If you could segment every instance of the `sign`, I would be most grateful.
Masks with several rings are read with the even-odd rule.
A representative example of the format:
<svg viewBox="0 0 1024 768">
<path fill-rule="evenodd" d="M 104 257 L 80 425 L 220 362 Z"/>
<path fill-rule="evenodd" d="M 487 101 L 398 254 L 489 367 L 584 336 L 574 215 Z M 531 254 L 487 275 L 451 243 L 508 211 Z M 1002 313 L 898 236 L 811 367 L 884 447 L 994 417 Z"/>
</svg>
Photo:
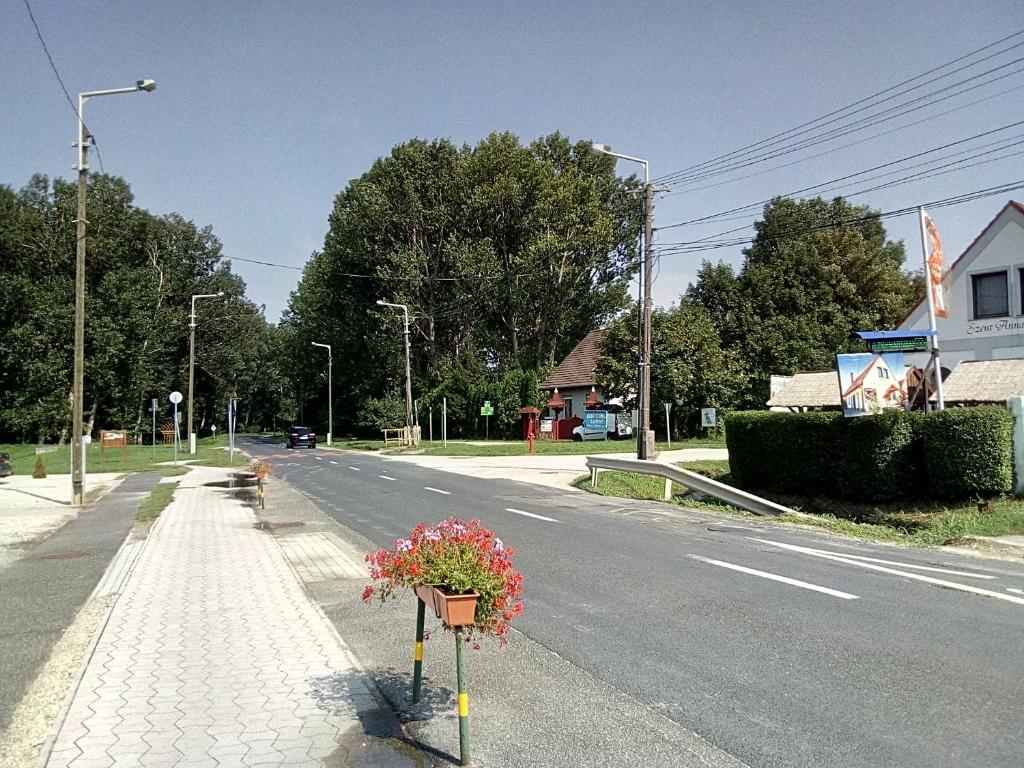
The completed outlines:
<svg viewBox="0 0 1024 768">
<path fill-rule="evenodd" d="M 158 399 L 154 398 L 151 401 L 150 409 L 149 409 L 151 413 L 156 413 L 159 407 L 158 404 Z"/>
<path fill-rule="evenodd" d="M 494 408 L 487 402 L 480 410 L 480 415 L 485 416 L 494 416 Z"/>
<path fill-rule="evenodd" d="M 701 408 L 701 425 L 705 428 L 713 428 L 717 426 L 717 413 L 715 408 Z"/>
<path fill-rule="evenodd" d="M 583 421 L 584 439 L 607 439 L 608 425 L 608 412 L 603 410 L 588 410 L 584 412 Z"/>
<path fill-rule="evenodd" d="M 905 410 L 907 399 L 906 372 L 903 352 L 845 354 L 837 355 L 837 367 L 843 412 L 846 418 L 880 413 L 885 410 Z"/>
<path fill-rule="evenodd" d="M 122 460 L 126 460 L 127 456 L 127 433 L 123 430 L 101 430 L 100 435 L 100 462 L 103 463 L 105 449 L 121 447 L 122 451 Z"/>
<path fill-rule="evenodd" d="M 183 399 L 182 394 L 178 391 L 172 391 L 169 396 L 169 400 L 172 404 L 176 405 L 181 403 Z"/>
<path fill-rule="evenodd" d="M 554 420 L 549 418 L 540 420 L 540 433 L 552 433 Z"/>
<path fill-rule="evenodd" d="M 869 351 L 877 353 L 884 352 L 919 352 L 928 350 L 928 340 L 926 335 L 901 338 L 889 338 L 869 340 L 866 343 Z"/>
</svg>

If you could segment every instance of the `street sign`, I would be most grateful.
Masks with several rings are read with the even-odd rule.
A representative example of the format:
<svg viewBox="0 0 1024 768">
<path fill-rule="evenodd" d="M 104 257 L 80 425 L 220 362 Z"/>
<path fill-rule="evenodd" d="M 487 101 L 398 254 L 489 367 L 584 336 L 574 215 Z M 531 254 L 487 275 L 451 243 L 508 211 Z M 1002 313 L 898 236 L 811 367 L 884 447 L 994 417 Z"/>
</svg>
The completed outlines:
<svg viewBox="0 0 1024 768">
<path fill-rule="evenodd" d="M 866 343 L 869 351 L 874 353 L 885 352 L 919 352 L 928 350 L 928 341 L 926 336 L 912 336 L 914 337 L 896 338 L 888 338 L 867 340 Z"/>
<path fill-rule="evenodd" d="M 701 408 L 701 421 L 702 427 L 709 428 L 717 427 L 717 414 L 715 408 Z"/>
<path fill-rule="evenodd" d="M 172 391 L 169 396 L 169 400 L 172 404 L 176 405 L 181 403 L 183 399 L 181 392 L 177 391 Z"/>
<path fill-rule="evenodd" d="M 159 410 L 158 399 L 154 397 L 151 401 L 150 409 L 149 409 L 151 413 L 155 413 Z"/>
<path fill-rule="evenodd" d="M 490 416 L 494 415 L 494 408 L 488 403 L 481 407 L 480 411 L 480 415 L 486 416 Z"/>
</svg>

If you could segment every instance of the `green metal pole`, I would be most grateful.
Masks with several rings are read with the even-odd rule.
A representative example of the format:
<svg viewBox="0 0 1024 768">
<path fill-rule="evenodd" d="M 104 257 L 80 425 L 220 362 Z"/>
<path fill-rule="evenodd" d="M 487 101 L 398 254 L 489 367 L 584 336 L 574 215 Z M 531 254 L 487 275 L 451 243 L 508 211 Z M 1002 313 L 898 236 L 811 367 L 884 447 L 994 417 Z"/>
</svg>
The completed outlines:
<svg viewBox="0 0 1024 768">
<path fill-rule="evenodd" d="M 461 765 L 466 766 L 470 765 L 469 707 L 467 685 L 467 664 L 465 646 L 462 629 L 457 627 L 455 632 L 456 650 L 457 676 L 459 723 L 460 749 Z"/>
<path fill-rule="evenodd" d="M 425 609 L 425 603 L 417 598 L 417 611 L 416 638 L 414 654 L 414 664 L 412 698 L 413 704 L 417 703 L 420 699 L 422 675 L 423 644 Z"/>
</svg>

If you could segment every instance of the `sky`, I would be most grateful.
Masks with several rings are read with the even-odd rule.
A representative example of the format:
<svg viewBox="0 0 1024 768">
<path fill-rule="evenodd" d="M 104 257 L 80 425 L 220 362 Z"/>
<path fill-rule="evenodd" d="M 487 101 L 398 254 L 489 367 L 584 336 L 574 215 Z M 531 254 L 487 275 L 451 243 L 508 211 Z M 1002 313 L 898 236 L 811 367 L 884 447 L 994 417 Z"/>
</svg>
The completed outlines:
<svg viewBox="0 0 1024 768">
<path fill-rule="evenodd" d="M 513 131 L 524 143 L 554 131 L 647 159 L 656 180 L 781 133 L 1024 29 L 1024 4 L 1019 0 L 902 0 L 738 2 L 418 2 L 131 0 L 28 0 L 68 92 L 123 87 L 143 77 L 157 80 L 157 91 L 90 100 L 85 119 L 96 136 L 106 171 L 128 179 L 137 205 L 156 214 L 178 212 L 219 236 L 226 258 L 275 262 L 295 269 L 232 262 L 270 322 L 278 321 L 311 253 L 322 246 L 334 197 L 394 146 L 415 137 L 474 143 L 493 131 Z M 1024 121 L 1024 63 L 1008 64 L 1024 56 L 1024 35 L 987 52 L 1022 46 L 938 81 L 905 100 L 999 66 L 996 82 L 842 138 L 736 171 L 674 184 L 655 203 L 656 246 L 695 241 L 740 226 L 730 237 L 747 235 L 759 209 L 740 212 L 740 217 L 675 227 L 677 223 L 745 206 Z M 0 14 L 0 183 L 18 189 L 35 173 L 73 177 L 75 117 L 43 52 L 23 0 L 3 0 Z M 1023 126 L 1018 125 L 912 161 L 918 163 L 964 149 L 982 151 L 962 169 L 850 198 L 886 212 L 1024 179 Z M 947 254 L 959 254 L 1009 199 L 1024 200 L 1024 189 L 934 211 Z M 653 289 L 656 304 L 677 302 L 705 258 L 741 264 L 740 246 L 695 252 L 665 252 L 660 256 Z M 906 241 L 910 268 L 921 259 L 917 217 L 887 218 L 889 237 Z M 827 196 L 875 186 L 921 168 L 871 180 L 853 178 Z M 620 161 L 623 177 L 639 169 Z"/>
</svg>

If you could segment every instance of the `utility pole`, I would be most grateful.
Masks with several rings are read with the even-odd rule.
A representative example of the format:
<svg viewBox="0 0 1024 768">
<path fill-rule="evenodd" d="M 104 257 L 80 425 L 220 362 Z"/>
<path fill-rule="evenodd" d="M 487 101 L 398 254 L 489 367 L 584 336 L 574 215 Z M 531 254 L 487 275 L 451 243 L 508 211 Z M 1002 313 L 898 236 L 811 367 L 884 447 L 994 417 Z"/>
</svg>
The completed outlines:
<svg viewBox="0 0 1024 768">
<path fill-rule="evenodd" d="M 646 180 L 644 191 L 644 210 L 645 216 L 644 229 L 643 304 L 643 331 L 641 365 L 641 393 L 640 434 L 638 438 L 638 459 L 653 459 L 656 454 L 651 426 L 650 402 L 651 398 L 651 368 L 652 346 L 651 320 L 652 308 L 652 279 L 653 275 L 652 252 L 654 189 L 650 182 Z"/>
<path fill-rule="evenodd" d="M 189 444 L 189 453 L 193 456 L 196 452 L 196 440 L 193 430 L 193 388 L 194 384 L 195 336 L 197 323 L 196 306 L 196 299 L 222 297 L 224 292 L 220 291 L 215 294 L 208 294 L 192 295 L 191 302 L 189 356 L 189 374 L 187 420 L 187 433 Z"/>
<path fill-rule="evenodd" d="M 88 143 L 91 137 L 84 121 L 84 107 L 89 98 L 142 91 L 151 92 L 157 87 L 154 80 L 138 80 L 134 87 L 103 90 L 79 93 L 77 114 L 78 120 L 78 166 L 76 232 L 75 295 L 74 340 L 72 399 L 72 433 L 71 440 L 72 462 L 72 505 L 81 506 L 84 502 L 84 479 L 85 475 L 83 433 L 84 376 L 85 277 L 86 239 L 86 198 L 88 167 L 87 155 Z"/>
<path fill-rule="evenodd" d="M 410 342 L 410 332 L 408 306 L 403 304 L 390 303 L 379 300 L 375 303 L 381 306 L 386 306 L 403 310 L 404 326 L 405 360 L 406 386 L 405 396 L 406 400 L 406 415 L 407 441 L 411 444 L 413 437 L 413 411 L 411 381 Z"/>
</svg>

